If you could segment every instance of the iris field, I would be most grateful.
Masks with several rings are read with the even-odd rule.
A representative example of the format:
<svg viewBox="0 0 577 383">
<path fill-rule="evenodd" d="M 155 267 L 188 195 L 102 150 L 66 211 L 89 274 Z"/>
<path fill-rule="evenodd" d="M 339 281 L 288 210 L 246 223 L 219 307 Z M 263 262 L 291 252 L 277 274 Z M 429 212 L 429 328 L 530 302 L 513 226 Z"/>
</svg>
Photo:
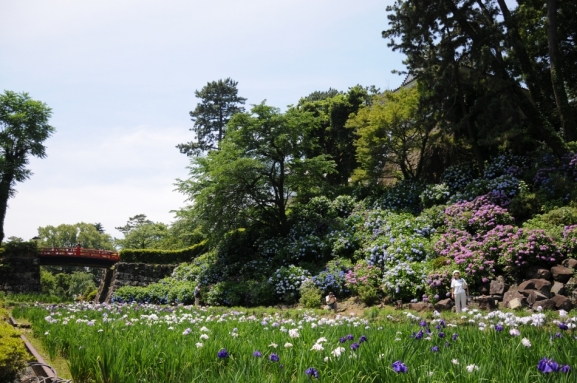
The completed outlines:
<svg viewBox="0 0 577 383">
<path fill-rule="evenodd" d="M 15 307 L 13 315 L 32 321 L 35 336 L 41 338 L 50 357 L 61 355 L 69 360 L 70 371 L 75 382 L 306 382 L 310 381 L 345 382 L 574 382 L 577 357 L 576 318 L 573 312 L 536 313 L 524 316 L 501 312 L 483 313 L 472 310 L 463 315 L 431 313 L 419 316 L 397 310 L 386 316 L 374 308 L 366 318 L 350 315 L 324 316 L 318 312 L 290 310 L 244 310 L 125 304 L 101 305 L 78 303 L 67 305 L 35 305 Z"/>
</svg>

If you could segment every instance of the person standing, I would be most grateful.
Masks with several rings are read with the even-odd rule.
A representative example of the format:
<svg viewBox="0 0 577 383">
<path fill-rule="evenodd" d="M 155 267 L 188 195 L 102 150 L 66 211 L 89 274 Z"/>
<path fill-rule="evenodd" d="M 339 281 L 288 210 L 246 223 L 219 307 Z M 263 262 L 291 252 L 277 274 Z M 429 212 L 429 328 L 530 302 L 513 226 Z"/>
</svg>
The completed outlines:
<svg viewBox="0 0 577 383">
<path fill-rule="evenodd" d="M 200 304 L 200 291 L 201 293 L 200 282 L 195 288 L 194 293 L 195 303 L 195 307 L 198 307 Z"/>
<path fill-rule="evenodd" d="M 469 287 L 465 280 L 460 276 L 460 271 L 456 270 L 453 273 L 453 278 L 451 282 L 451 297 L 455 300 L 456 313 L 460 313 L 464 309 L 466 309 L 466 305 L 467 297 L 469 294 Z"/>
<path fill-rule="evenodd" d="M 335 296 L 332 292 L 329 292 L 329 294 L 326 298 L 326 302 L 328 306 L 329 309 L 334 311 L 336 314 L 337 310 L 337 300 Z"/>
</svg>

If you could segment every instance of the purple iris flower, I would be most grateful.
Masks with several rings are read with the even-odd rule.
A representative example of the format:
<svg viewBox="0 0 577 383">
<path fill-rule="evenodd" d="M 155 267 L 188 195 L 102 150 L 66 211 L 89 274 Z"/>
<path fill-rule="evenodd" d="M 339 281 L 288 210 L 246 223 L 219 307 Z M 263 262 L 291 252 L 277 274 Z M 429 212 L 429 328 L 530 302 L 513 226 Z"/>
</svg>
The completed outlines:
<svg viewBox="0 0 577 383">
<path fill-rule="evenodd" d="M 222 350 L 218 351 L 217 356 L 219 359 L 224 359 L 229 357 L 229 354 L 226 348 L 224 349 L 220 349 Z"/>
<path fill-rule="evenodd" d="M 438 335 L 439 338 L 445 338 L 445 333 L 443 332 L 439 332 Z"/>
<path fill-rule="evenodd" d="M 354 336 L 352 334 L 348 334 L 346 337 L 347 340 L 352 340 L 350 341 L 354 340 Z"/>
<path fill-rule="evenodd" d="M 426 321 L 422 320 L 419 322 L 419 326 L 422 327 L 426 327 L 427 325 Z"/>
<path fill-rule="evenodd" d="M 423 331 L 421 330 L 415 335 L 415 339 L 422 339 L 424 335 Z"/>
<path fill-rule="evenodd" d="M 504 327 L 501 325 L 497 324 L 498 325 L 495 325 L 494 329 L 496 330 L 494 331 L 500 332 L 504 330 Z"/>
<path fill-rule="evenodd" d="M 366 336 L 364 335 L 362 335 L 359 339 L 359 343 L 362 343 L 367 341 L 368 340 Z"/>
<path fill-rule="evenodd" d="M 347 337 L 341 337 L 339 340 L 340 343 L 345 343 L 347 339 L 345 338 Z"/>
<path fill-rule="evenodd" d="M 262 357 L 262 353 L 257 350 L 253 352 L 253 356 L 256 357 Z"/>
<path fill-rule="evenodd" d="M 408 368 L 407 367 L 403 362 L 399 361 L 395 361 L 392 365 L 393 370 L 397 373 L 406 373 L 408 372 Z"/>
<path fill-rule="evenodd" d="M 355 343 L 357 342 L 353 343 L 350 346 L 350 347 L 353 351 L 357 350 L 360 346 L 359 343 Z"/>
<path fill-rule="evenodd" d="M 556 338 L 561 338 L 562 336 L 563 335 L 559 332 L 558 331 L 555 335 Z"/>
<path fill-rule="evenodd" d="M 569 329 L 567 325 L 564 323 L 562 322 L 558 324 L 559 329 L 563 330 L 567 330 Z"/>
<path fill-rule="evenodd" d="M 561 372 L 566 373 L 570 372 L 571 371 L 571 367 L 568 365 L 563 365 L 560 369 Z"/>
<path fill-rule="evenodd" d="M 556 362 L 552 359 L 547 359 L 546 357 L 539 361 L 539 362 L 537 367 L 539 372 L 544 373 L 558 372 L 560 368 L 557 362 Z"/>
<path fill-rule="evenodd" d="M 445 321 L 441 319 L 440 321 L 439 319 L 439 325 L 441 325 L 441 327 L 445 328 L 446 326 L 446 325 Z"/>
<path fill-rule="evenodd" d="M 278 355 L 274 353 L 271 353 L 270 357 L 269 355 L 269 360 L 273 362 L 277 362 L 281 360 L 280 359 Z"/>
<path fill-rule="evenodd" d="M 455 332 L 452 336 L 452 340 L 454 341 L 458 338 L 458 334 L 456 333 Z"/>
<path fill-rule="evenodd" d="M 433 346 L 431 349 L 432 352 L 439 352 L 439 347 L 437 346 Z"/>
<path fill-rule="evenodd" d="M 309 376 L 309 377 L 313 377 L 317 379 L 319 379 L 319 374 L 318 370 L 315 369 L 311 367 L 310 367 L 305 370 L 305 374 Z"/>
</svg>

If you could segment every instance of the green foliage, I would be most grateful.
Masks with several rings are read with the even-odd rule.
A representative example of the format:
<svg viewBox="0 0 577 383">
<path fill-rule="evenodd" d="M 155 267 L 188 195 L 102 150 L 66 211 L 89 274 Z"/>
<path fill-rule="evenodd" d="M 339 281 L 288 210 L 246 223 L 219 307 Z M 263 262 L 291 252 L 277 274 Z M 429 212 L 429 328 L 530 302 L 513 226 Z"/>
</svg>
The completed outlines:
<svg viewBox="0 0 577 383">
<path fill-rule="evenodd" d="M 427 124 L 419 117 L 423 114 L 419 107 L 419 93 L 416 87 L 375 96 L 372 105 L 362 109 L 352 118 L 347 122 L 347 126 L 355 131 L 358 137 L 355 143 L 357 160 L 360 166 L 355 170 L 352 176 L 354 181 L 367 181 L 371 183 L 378 183 L 387 173 L 391 174 L 393 169 L 399 169 L 405 179 L 415 179 L 421 176 L 429 147 L 433 141 L 433 125 Z"/>
<path fill-rule="evenodd" d="M 4 239 L 4 220 L 9 199 L 16 194 L 15 183 L 26 181 L 33 173 L 25 167 L 29 162 L 29 156 L 43 158 L 47 155 L 44 143 L 56 130 L 47 123 L 52 113 L 51 109 L 44 103 L 31 99 L 27 93 L 18 93 L 6 90 L 0 97 L 0 244 Z"/>
<path fill-rule="evenodd" d="M 165 250 L 143 249 L 124 249 L 120 251 L 119 255 L 121 262 L 138 262 L 152 264 L 174 264 L 184 262 L 188 262 L 195 258 L 204 252 L 206 243 L 206 240 L 200 243 L 185 249 L 177 250 Z"/>
<path fill-rule="evenodd" d="M 74 224 L 62 224 L 58 226 L 47 226 L 38 228 L 38 235 L 40 239 L 39 243 L 39 247 L 59 248 L 69 248 L 74 247 L 78 244 L 85 248 L 115 250 L 111 236 L 99 231 L 94 224 L 81 222 Z"/>
<path fill-rule="evenodd" d="M 20 332 L 16 330 L 5 321 L 7 317 L 7 313 L 4 309 L 2 300 L 0 300 L 0 382 L 12 382 L 16 377 L 26 366 L 27 358 L 27 354 L 22 341 L 20 338 Z"/>
<path fill-rule="evenodd" d="M 205 151 L 217 149 L 219 144 L 225 136 L 227 123 L 234 114 L 243 112 L 244 108 L 241 105 L 245 104 L 246 99 L 238 96 L 237 82 L 228 77 L 228 79 L 209 82 L 199 91 L 195 90 L 195 96 L 201 100 L 197 105 L 194 111 L 189 112 L 191 119 L 195 122 L 194 127 L 190 129 L 195 135 L 197 141 L 176 145 L 180 152 L 189 156 L 198 155 Z"/>
<path fill-rule="evenodd" d="M 450 196 L 450 191 L 449 187 L 445 184 L 441 183 L 442 184 L 435 184 L 426 186 L 424 191 L 421 193 L 420 197 L 422 205 L 426 208 L 429 208 L 435 205 L 443 204 L 447 202 Z"/>
<path fill-rule="evenodd" d="M 308 279 L 302 283 L 299 290 L 300 294 L 299 302 L 303 307 L 308 308 L 319 308 L 322 301 L 322 293 L 320 289 L 316 286 L 312 279 Z"/>
<path fill-rule="evenodd" d="M 115 239 L 115 244 L 124 249 L 165 249 L 170 246 L 169 230 L 166 224 L 159 222 L 156 223 L 147 219 L 146 215 L 142 214 L 139 214 L 130 218 L 125 226 L 117 227 L 115 228 L 124 234 L 124 239 Z"/>
<path fill-rule="evenodd" d="M 220 146 L 221 150 L 209 152 L 206 157 L 193 158 L 190 165 L 191 177 L 188 181 L 179 180 L 177 184 L 179 191 L 185 194 L 194 204 L 199 222 L 212 237 L 220 237 L 226 233 L 241 227 L 256 225 L 264 226 L 275 233 L 286 235 L 290 229 L 287 216 L 288 203 L 295 195 L 312 194 L 321 189 L 325 174 L 334 172 L 334 163 L 324 155 L 308 158 L 304 157 L 305 151 L 312 143 L 306 140 L 307 128 L 316 122 L 310 114 L 290 110 L 282 114 L 279 109 L 262 104 L 253 107 L 250 113 L 238 113 L 229 121 L 227 134 Z"/>
<path fill-rule="evenodd" d="M 3 246 L 3 255 L 16 257 L 23 256 L 35 256 L 38 252 L 37 244 L 33 241 L 29 242 L 19 242 L 12 241 L 6 242 Z"/>
<path fill-rule="evenodd" d="M 372 286 L 368 285 L 361 285 L 358 289 L 358 293 L 361 300 L 365 305 L 370 306 L 376 303 L 380 300 L 379 295 L 379 290 L 376 288 Z"/>
</svg>

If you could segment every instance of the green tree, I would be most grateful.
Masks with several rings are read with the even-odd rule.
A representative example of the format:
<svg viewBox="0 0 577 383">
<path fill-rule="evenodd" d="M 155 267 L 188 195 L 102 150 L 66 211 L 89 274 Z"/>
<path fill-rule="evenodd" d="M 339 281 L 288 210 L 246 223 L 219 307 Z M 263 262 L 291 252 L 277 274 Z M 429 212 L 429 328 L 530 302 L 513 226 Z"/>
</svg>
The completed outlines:
<svg viewBox="0 0 577 383">
<path fill-rule="evenodd" d="M 406 54 L 406 62 L 409 73 L 419 76 L 419 81 L 430 91 L 426 95 L 428 99 L 443 103 L 445 114 L 452 113 L 459 118 L 459 124 L 454 125 L 464 129 L 478 164 L 482 167 L 483 155 L 481 147 L 486 139 L 492 139 L 497 134 L 502 137 L 507 135 L 507 118 L 502 118 L 499 128 L 506 130 L 496 132 L 482 129 L 495 124 L 479 123 L 475 121 L 504 112 L 516 122 L 520 111 L 532 137 L 545 142 L 558 156 L 567 153 L 567 148 L 559 133 L 561 127 L 556 125 L 550 111 L 555 109 L 553 100 L 546 97 L 544 89 L 552 87 L 551 80 L 539 75 L 535 60 L 531 55 L 526 42 L 519 33 L 520 13 L 509 9 L 505 0 L 443 0 L 435 2 L 424 0 L 397 0 L 393 6 L 388 7 L 389 29 L 383 32 L 383 37 L 390 39 L 389 46 Z M 508 105 L 505 111 L 491 108 L 499 108 L 501 103 Z M 528 87 L 528 92 L 523 89 L 523 83 Z"/>
<path fill-rule="evenodd" d="M 116 229 L 123 233 L 124 237 L 123 239 L 116 239 L 115 241 L 118 246 L 124 249 L 144 249 L 149 248 L 160 249 L 171 248 L 167 244 L 167 240 L 169 237 L 168 227 L 166 224 L 149 220 L 145 214 L 140 214 L 130 217 L 126 225 L 121 227 L 116 227 Z"/>
<path fill-rule="evenodd" d="M 111 250 L 115 250 L 112 238 L 109 234 L 100 233 L 93 224 L 80 222 L 75 224 L 62 224 L 58 226 L 47 226 L 38 228 L 38 235 L 40 239 L 39 243 L 39 247 L 52 247 L 56 248 L 73 247 L 80 243 L 82 247 L 87 248 Z"/>
<path fill-rule="evenodd" d="M 0 95 L 0 243 L 4 238 L 4 223 L 7 209 L 8 199 L 14 196 L 16 182 L 23 182 L 33 174 L 26 166 L 29 162 L 29 156 L 44 158 L 46 154 L 46 149 L 43 142 L 53 134 L 55 129 L 47 123 L 52 113 L 50 108 L 40 101 L 32 100 L 26 92 L 20 94 L 10 91 L 6 91 Z"/>
<path fill-rule="evenodd" d="M 245 104 L 246 99 L 242 97 L 238 96 L 237 82 L 228 77 L 228 79 L 209 82 L 199 91 L 195 91 L 195 96 L 201 100 L 193 111 L 189 112 L 194 125 L 190 130 L 194 132 L 196 137 L 196 141 L 176 145 L 180 152 L 188 156 L 197 155 L 206 151 L 217 149 L 226 132 L 226 125 L 232 116 L 236 113 L 243 112 L 244 108 L 241 105 Z"/>
<path fill-rule="evenodd" d="M 384 175 L 396 169 L 400 169 L 405 179 L 417 179 L 421 176 L 426 158 L 427 151 L 433 139 L 434 126 L 421 117 L 426 114 L 419 107 L 419 93 L 416 87 L 406 89 L 402 89 L 396 92 L 389 92 L 375 97 L 372 105 L 359 111 L 356 115 L 349 120 L 347 126 L 359 136 L 355 142 L 357 159 L 359 164 L 353 175 L 353 181 L 369 181 L 374 184 L 380 182 Z"/>
<path fill-rule="evenodd" d="M 306 139 L 316 143 L 307 148 L 306 156 L 313 158 L 322 154 L 327 155 L 335 162 L 336 169 L 334 173 L 328 174 L 326 178 L 329 185 L 334 186 L 346 186 L 352 173 L 357 166 L 354 144 L 355 135 L 354 131 L 345 127 L 350 115 L 355 114 L 362 108 L 369 104 L 372 96 L 376 91 L 373 86 L 371 92 L 360 86 L 355 86 L 345 93 L 330 89 L 326 92 L 315 92 L 299 101 L 295 109 L 314 115 L 318 119 L 318 123 L 313 125 L 306 135 Z"/>
<path fill-rule="evenodd" d="M 317 121 L 311 114 L 289 109 L 285 114 L 275 108 L 262 103 L 253 107 L 250 113 L 237 113 L 229 122 L 227 135 L 221 143 L 221 150 L 209 152 L 207 156 L 192 159 L 190 169 L 191 179 L 177 181 L 178 190 L 187 195 L 197 213 L 197 218 L 206 232 L 218 237 L 231 230 L 256 224 L 265 226 L 277 234 L 284 235 L 288 233 L 287 209 L 290 201 L 300 192 L 313 193 L 321 188 L 327 174 L 334 172 L 334 162 L 325 155 L 308 158 L 304 155 L 313 143 L 306 139 L 306 134 Z"/>
<path fill-rule="evenodd" d="M 85 291 L 90 290 L 96 289 L 96 285 L 92 274 L 84 272 L 75 272 L 70 275 L 69 286 L 67 293 L 68 296 L 77 296 L 82 295 Z"/>
</svg>

